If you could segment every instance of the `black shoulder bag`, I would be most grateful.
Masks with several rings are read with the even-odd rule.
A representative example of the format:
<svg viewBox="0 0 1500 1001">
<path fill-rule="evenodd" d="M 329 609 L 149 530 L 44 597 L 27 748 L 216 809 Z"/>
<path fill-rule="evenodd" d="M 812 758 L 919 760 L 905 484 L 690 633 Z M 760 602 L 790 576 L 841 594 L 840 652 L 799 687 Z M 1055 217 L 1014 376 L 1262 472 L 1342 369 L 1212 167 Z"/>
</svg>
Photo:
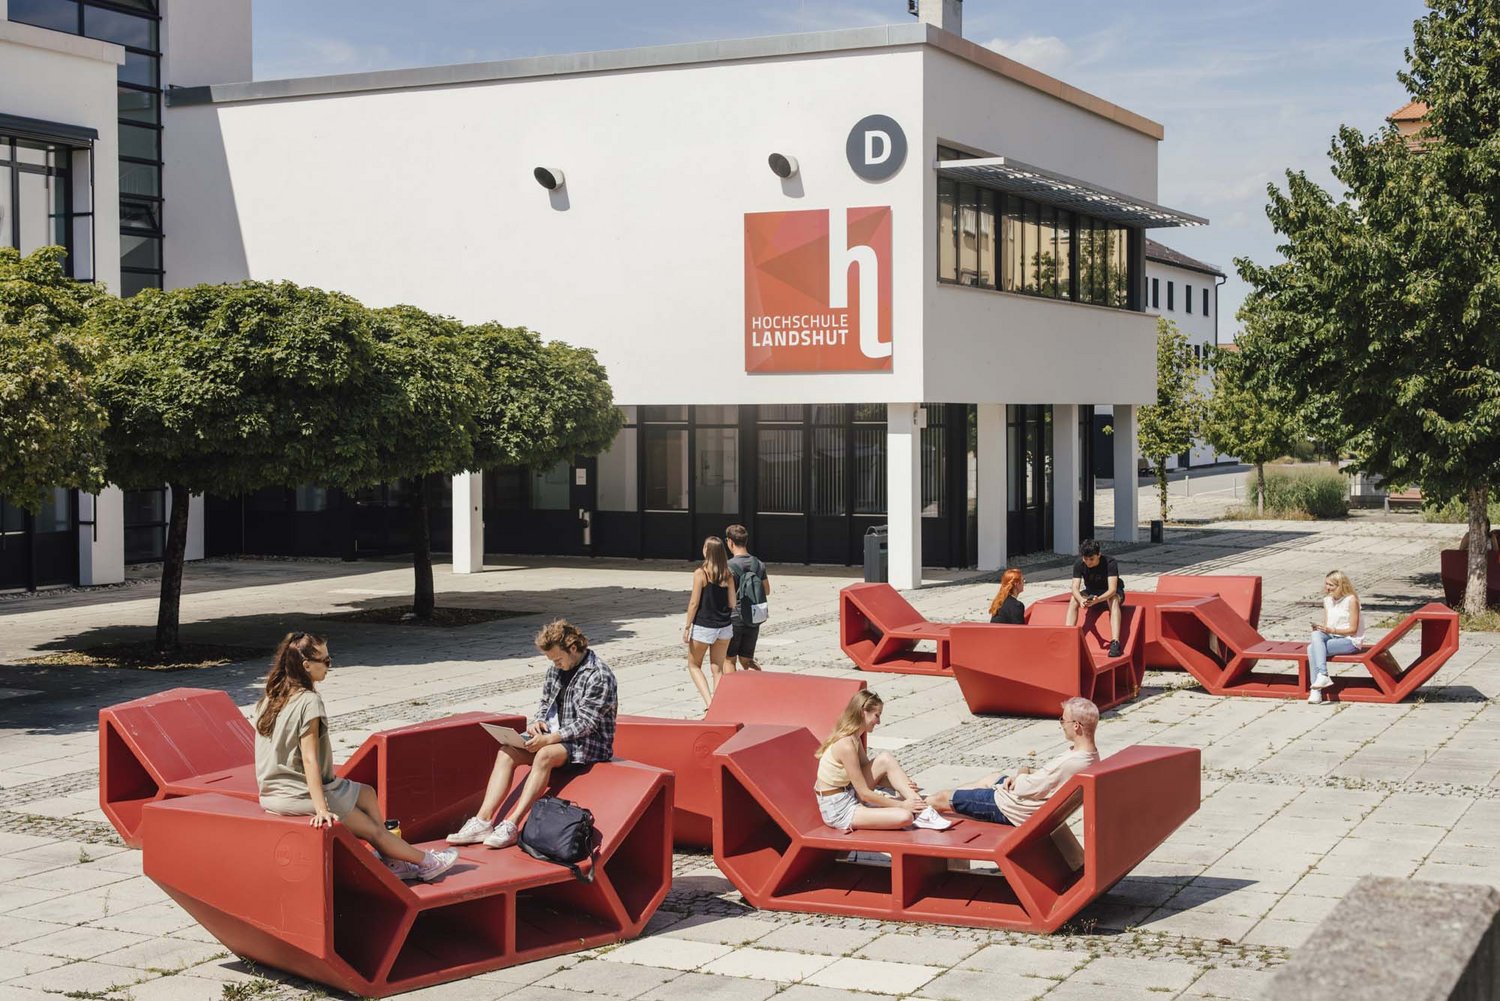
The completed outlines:
<svg viewBox="0 0 1500 1001">
<path fill-rule="evenodd" d="M 519 835 L 519 846 L 532 857 L 568 867 L 576 878 L 585 882 L 593 882 L 592 867 L 586 876 L 580 869 L 579 864 L 593 855 L 596 840 L 593 816 L 590 811 L 570 801 L 552 796 L 542 796 L 531 808 Z"/>
</svg>

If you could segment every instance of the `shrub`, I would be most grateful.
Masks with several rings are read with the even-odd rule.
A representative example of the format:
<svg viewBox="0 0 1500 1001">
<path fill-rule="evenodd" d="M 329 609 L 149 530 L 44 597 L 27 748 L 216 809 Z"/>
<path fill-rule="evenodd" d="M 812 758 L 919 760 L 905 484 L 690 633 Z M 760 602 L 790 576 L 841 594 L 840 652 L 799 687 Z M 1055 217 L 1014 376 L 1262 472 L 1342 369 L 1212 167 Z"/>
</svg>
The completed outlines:
<svg viewBox="0 0 1500 1001">
<path fill-rule="evenodd" d="M 1468 520 L 1468 505 L 1460 498 L 1454 498 L 1445 504 L 1435 507 L 1423 507 L 1422 514 L 1424 521 L 1438 523 L 1466 524 Z M 1500 524 L 1500 500 L 1489 502 L 1488 515 L 1492 524 Z"/>
<path fill-rule="evenodd" d="M 1343 475 L 1330 469 L 1300 471 L 1271 471 L 1266 474 L 1266 508 L 1271 509 L 1302 512 L 1314 518 L 1333 518 L 1347 516 L 1349 507 L 1347 478 Z"/>
</svg>

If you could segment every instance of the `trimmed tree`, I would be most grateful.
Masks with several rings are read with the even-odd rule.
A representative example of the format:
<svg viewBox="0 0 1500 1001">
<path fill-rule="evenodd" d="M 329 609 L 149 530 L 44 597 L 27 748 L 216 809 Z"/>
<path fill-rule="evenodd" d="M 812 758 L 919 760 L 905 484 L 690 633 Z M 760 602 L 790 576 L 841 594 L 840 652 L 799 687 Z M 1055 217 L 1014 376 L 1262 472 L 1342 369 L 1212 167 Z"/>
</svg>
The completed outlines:
<svg viewBox="0 0 1500 1001">
<path fill-rule="evenodd" d="M 1465 612 L 1480 614 L 1485 600 L 1485 518 L 1489 493 L 1500 481 L 1500 273 L 1500 28 L 1500 1 L 1429 0 L 1430 13 L 1415 23 L 1407 70 L 1399 76 L 1413 98 L 1429 105 L 1429 125 L 1415 142 L 1405 142 L 1391 126 L 1369 137 L 1345 126 L 1329 150 L 1334 175 L 1344 189 L 1336 199 L 1299 172 L 1288 172 L 1286 191 L 1270 186 L 1267 214 L 1282 239 L 1283 262 L 1264 267 L 1239 259 L 1239 273 L 1253 288 L 1247 307 L 1280 321 L 1269 333 L 1274 364 L 1303 399 L 1320 391 L 1342 427 L 1359 430 L 1349 440 L 1358 467 L 1394 484 L 1417 484 L 1431 503 L 1461 497 L 1468 508 L 1469 542 Z"/>
<path fill-rule="evenodd" d="M 1201 396 L 1197 387 L 1199 367 L 1186 336 L 1170 321 L 1160 317 L 1157 326 L 1157 384 L 1156 403 L 1138 408 L 1138 439 L 1140 452 L 1151 462 L 1157 481 L 1161 520 L 1165 523 L 1169 512 L 1167 462 L 1169 457 L 1187 451 L 1192 445 L 1200 422 Z"/>
<path fill-rule="evenodd" d="M 1279 387 L 1271 385 L 1256 366 L 1262 339 L 1250 329 L 1239 334 L 1237 351 L 1214 351 L 1209 362 L 1213 372 L 1212 394 L 1204 403 L 1202 435 L 1214 448 L 1253 464 L 1256 475 L 1256 509 L 1258 514 L 1264 514 L 1265 488 L 1265 463 L 1287 453 L 1296 444 L 1298 424 L 1295 410 Z"/>
<path fill-rule="evenodd" d="M 352 298 L 286 283 L 246 283 L 235 285 L 203 285 L 165 292 L 152 290 L 101 305 L 93 324 L 106 347 L 96 385 L 111 422 L 105 434 L 109 480 L 129 490 L 169 486 L 171 497 L 155 643 L 158 652 L 170 652 L 178 646 L 181 586 L 190 495 L 209 491 L 230 495 L 301 483 L 346 487 L 365 481 L 380 458 L 376 442 L 365 426 L 371 399 L 380 397 L 379 346 L 370 331 L 368 312 Z"/>
<path fill-rule="evenodd" d="M 63 265 L 66 253 L 59 247 L 43 248 L 24 258 L 15 249 L 0 247 L 0 458 L 0 498 L 33 513 L 39 510 L 47 488 L 64 487 L 94 492 L 104 486 L 103 410 L 92 397 L 89 382 L 98 354 L 94 340 L 82 329 L 89 311 L 100 294 L 94 286 L 67 278 Z"/>
</svg>

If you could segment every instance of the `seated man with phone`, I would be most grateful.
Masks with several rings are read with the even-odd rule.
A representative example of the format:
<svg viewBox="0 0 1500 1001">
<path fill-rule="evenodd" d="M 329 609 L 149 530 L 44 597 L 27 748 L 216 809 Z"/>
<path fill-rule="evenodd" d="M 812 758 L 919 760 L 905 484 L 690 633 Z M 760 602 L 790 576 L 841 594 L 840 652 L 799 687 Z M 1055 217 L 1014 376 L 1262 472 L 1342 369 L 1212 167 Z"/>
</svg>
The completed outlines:
<svg viewBox="0 0 1500 1001">
<path fill-rule="evenodd" d="M 534 642 L 552 663 L 544 682 L 541 699 L 524 735 L 504 727 L 484 725 L 501 744 L 480 810 L 446 840 L 453 845 L 483 844 L 494 849 L 516 844 L 524 816 L 545 789 L 553 769 L 566 765 L 581 765 L 611 760 L 618 707 L 616 680 L 610 668 L 588 648 L 587 638 L 566 620 L 557 620 L 542 628 Z M 497 825 L 494 820 L 510 787 L 514 769 L 519 763 L 532 766 L 515 804 Z"/>
</svg>

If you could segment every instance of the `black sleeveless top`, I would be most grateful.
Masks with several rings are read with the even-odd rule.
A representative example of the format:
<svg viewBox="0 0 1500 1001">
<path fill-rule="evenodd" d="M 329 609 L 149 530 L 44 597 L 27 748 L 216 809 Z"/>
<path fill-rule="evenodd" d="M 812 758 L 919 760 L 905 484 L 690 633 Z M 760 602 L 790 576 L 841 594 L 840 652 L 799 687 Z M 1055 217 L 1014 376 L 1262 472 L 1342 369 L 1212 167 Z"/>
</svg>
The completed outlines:
<svg viewBox="0 0 1500 1001">
<path fill-rule="evenodd" d="M 716 629 L 721 629 L 731 625 L 732 611 L 730 607 L 728 585 L 729 575 L 725 574 L 725 584 L 715 585 L 710 581 L 706 581 L 700 594 L 700 601 L 693 620 L 695 625 Z"/>
<path fill-rule="evenodd" d="M 991 618 L 990 622 L 996 624 L 1004 624 L 1025 625 L 1024 605 L 1013 596 L 1007 595 L 1001 606 Z"/>
</svg>

